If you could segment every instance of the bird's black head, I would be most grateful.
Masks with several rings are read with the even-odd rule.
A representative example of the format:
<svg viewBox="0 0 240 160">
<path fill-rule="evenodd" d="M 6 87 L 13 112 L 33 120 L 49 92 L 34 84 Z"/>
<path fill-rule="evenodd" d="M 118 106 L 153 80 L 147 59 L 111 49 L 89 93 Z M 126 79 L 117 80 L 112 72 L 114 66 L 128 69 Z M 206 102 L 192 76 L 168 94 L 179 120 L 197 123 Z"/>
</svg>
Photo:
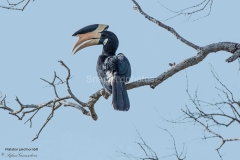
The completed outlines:
<svg viewBox="0 0 240 160">
<path fill-rule="evenodd" d="M 93 24 L 95 25 L 90 25 L 83 28 L 74 33 L 73 36 L 78 36 L 79 38 L 79 39 L 74 46 L 72 50 L 73 52 L 74 50 L 74 54 L 80 50 L 86 47 L 94 45 L 103 45 L 103 54 L 112 55 L 114 55 L 118 47 L 119 43 L 117 36 L 112 32 L 108 31 L 107 32 L 108 26 L 109 25 L 99 24 Z"/>
<path fill-rule="evenodd" d="M 103 45 L 103 54 L 114 55 L 118 47 L 119 43 L 117 36 L 112 32 L 108 31 L 105 31 L 101 32 L 101 37 L 99 41 L 100 42 L 98 43 Z"/>
</svg>

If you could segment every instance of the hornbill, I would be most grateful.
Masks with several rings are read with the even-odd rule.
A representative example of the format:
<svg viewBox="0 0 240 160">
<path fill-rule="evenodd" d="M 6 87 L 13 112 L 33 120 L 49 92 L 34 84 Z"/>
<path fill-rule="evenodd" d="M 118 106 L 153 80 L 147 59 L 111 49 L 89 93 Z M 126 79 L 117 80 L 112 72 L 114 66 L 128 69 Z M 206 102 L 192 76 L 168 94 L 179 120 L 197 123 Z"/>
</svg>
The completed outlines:
<svg viewBox="0 0 240 160">
<path fill-rule="evenodd" d="M 96 68 L 98 76 L 103 87 L 109 94 L 112 94 L 112 104 L 115 110 L 128 111 L 130 107 L 130 104 L 125 83 L 128 82 L 131 76 L 131 68 L 130 64 L 128 60 L 124 55 L 125 54 L 120 53 L 116 55 L 116 51 L 118 47 L 119 43 L 117 36 L 113 32 L 107 31 L 109 25 L 99 24 L 94 24 L 85 27 L 75 32 L 72 36 L 78 36 L 79 40 L 75 44 L 72 50 L 73 54 L 86 47 L 94 45 L 103 45 L 102 54 L 98 57 L 97 64 Z"/>
</svg>

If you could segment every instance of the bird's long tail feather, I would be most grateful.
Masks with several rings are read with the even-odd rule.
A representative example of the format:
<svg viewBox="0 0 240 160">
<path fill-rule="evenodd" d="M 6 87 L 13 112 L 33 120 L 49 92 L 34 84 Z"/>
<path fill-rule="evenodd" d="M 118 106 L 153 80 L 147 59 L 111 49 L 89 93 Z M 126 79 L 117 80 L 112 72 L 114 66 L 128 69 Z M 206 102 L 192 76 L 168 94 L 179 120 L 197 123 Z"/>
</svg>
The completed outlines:
<svg viewBox="0 0 240 160">
<path fill-rule="evenodd" d="M 130 107 L 130 104 L 125 83 L 121 78 L 119 75 L 114 75 L 113 81 L 112 84 L 112 104 L 115 110 L 126 111 L 128 111 Z"/>
</svg>

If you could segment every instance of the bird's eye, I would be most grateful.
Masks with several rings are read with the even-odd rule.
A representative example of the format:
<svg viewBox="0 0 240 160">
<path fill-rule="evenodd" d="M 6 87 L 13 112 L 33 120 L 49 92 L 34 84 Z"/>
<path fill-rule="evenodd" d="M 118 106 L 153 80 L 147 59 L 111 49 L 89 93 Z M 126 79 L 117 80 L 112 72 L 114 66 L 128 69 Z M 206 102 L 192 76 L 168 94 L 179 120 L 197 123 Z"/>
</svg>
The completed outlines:
<svg viewBox="0 0 240 160">
<path fill-rule="evenodd" d="M 103 43 L 105 46 L 107 44 L 108 40 L 109 39 L 105 39 Z"/>
<path fill-rule="evenodd" d="M 105 32 L 104 34 L 103 32 L 101 35 L 101 38 L 105 38 L 106 36 Z"/>
</svg>

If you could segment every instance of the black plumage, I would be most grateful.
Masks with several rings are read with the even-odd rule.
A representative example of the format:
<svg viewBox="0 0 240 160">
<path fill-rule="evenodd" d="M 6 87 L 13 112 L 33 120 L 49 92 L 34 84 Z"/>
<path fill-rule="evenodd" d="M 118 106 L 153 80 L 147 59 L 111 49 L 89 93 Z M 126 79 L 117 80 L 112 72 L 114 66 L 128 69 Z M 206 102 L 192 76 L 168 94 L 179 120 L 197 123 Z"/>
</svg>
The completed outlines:
<svg viewBox="0 0 240 160">
<path fill-rule="evenodd" d="M 130 104 L 127 92 L 126 86 L 126 82 L 128 82 L 131 76 L 131 68 L 130 64 L 128 60 L 124 55 L 125 54 L 120 53 L 116 55 L 116 51 L 118 47 L 119 43 L 117 36 L 113 32 L 107 31 L 108 25 L 90 25 L 79 30 L 72 36 L 79 36 L 79 40 L 74 46 L 73 50 L 76 49 L 75 54 L 79 50 L 86 47 L 93 45 L 103 45 L 102 54 L 98 57 L 96 69 L 101 83 L 104 88 L 108 93 L 112 94 L 112 104 L 115 110 L 128 111 L 130 107 Z M 86 42 L 86 45 L 81 43 Z M 85 41 L 90 40 L 87 42 Z"/>
</svg>

